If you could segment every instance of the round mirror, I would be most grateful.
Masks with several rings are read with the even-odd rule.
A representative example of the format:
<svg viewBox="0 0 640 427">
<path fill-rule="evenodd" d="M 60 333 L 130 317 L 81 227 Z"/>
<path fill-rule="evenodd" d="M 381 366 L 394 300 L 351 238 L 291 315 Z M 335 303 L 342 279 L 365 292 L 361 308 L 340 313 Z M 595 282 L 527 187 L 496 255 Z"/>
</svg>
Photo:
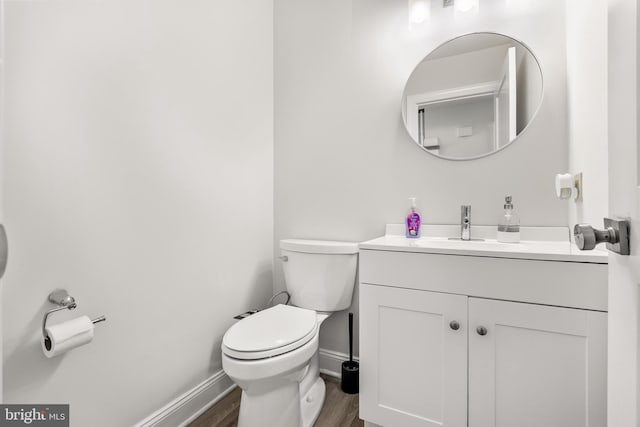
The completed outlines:
<svg viewBox="0 0 640 427">
<path fill-rule="evenodd" d="M 431 52 L 414 70 L 408 80 L 403 94 L 402 111 L 406 129 L 418 145 L 428 152 L 442 158 L 454 160 L 468 160 L 486 156 L 504 148 L 515 140 L 533 120 L 542 100 L 543 77 L 539 63 L 531 51 L 521 43 L 511 37 L 494 33 L 474 33 L 461 36 L 446 42 Z"/>
</svg>

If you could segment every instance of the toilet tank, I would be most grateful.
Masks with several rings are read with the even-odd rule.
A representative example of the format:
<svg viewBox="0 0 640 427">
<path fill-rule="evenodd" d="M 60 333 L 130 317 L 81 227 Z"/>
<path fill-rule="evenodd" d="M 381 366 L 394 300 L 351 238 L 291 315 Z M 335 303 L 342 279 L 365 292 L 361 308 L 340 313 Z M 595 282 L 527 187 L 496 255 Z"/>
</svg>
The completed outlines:
<svg viewBox="0 0 640 427">
<path fill-rule="evenodd" d="M 280 248 L 283 259 L 283 269 L 286 288 L 291 297 L 291 304 L 303 308 L 312 309 L 318 311 L 337 311 L 347 309 L 351 304 L 357 269 L 358 244 L 351 242 L 288 239 L 280 241 Z"/>
</svg>

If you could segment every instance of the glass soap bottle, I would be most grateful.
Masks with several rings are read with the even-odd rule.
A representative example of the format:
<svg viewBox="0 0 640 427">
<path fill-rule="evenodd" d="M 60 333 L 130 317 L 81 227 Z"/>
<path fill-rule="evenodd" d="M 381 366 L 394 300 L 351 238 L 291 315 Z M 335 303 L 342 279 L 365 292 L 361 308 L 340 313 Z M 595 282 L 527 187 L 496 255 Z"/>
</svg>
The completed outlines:
<svg viewBox="0 0 640 427">
<path fill-rule="evenodd" d="M 516 243 L 520 242 L 520 223 L 518 215 L 514 212 L 514 208 L 512 202 L 512 197 L 509 195 L 505 196 L 504 214 L 499 223 L 497 233 L 497 241 L 505 243 Z"/>
</svg>

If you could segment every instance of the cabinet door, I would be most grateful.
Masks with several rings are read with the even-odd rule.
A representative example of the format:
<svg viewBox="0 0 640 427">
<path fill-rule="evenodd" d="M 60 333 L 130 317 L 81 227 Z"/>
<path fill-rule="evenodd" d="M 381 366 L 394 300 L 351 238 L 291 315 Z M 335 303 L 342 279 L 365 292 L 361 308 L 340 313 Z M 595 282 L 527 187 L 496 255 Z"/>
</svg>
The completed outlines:
<svg viewBox="0 0 640 427">
<path fill-rule="evenodd" d="M 467 425 L 467 297 L 463 296 L 372 285 L 360 285 L 360 418 L 387 427 L 439 426 L 444 427 L 462 427 Z M 451 327 L 450 322 L 458 322 L 459 328 Z"/>
<path fill-rule="evenodd" d="M 473 298 L 469 298 L 469 427 L 578 427 L 606 425 L 606 376 L 607 326 L 606 313 L 600 312 Z M 476 330 L 481 326 L 487 330 L 483 336 Z"/>
</svg>

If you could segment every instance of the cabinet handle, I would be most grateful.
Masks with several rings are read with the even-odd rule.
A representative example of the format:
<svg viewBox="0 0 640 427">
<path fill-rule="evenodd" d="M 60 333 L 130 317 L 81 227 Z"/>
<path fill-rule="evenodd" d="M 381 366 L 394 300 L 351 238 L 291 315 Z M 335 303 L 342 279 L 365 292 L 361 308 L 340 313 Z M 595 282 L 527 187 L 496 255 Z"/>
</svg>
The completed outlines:
<svg viewBox="0 0 640 427">
<path fill-rule="evenodd" d="M 451 321 L 449 325 L 451 329 L 455 331 L 459 329 L 460 327 L 460 323 L 454 320 L 452 321 Z"/>
<path fill-rule="evenodd" d="M 487 330 L 484 326 L 478 326 L 476 330 L 478 334 L 482 336 L 486 335 L 488 331 Z"/>
</svg>

